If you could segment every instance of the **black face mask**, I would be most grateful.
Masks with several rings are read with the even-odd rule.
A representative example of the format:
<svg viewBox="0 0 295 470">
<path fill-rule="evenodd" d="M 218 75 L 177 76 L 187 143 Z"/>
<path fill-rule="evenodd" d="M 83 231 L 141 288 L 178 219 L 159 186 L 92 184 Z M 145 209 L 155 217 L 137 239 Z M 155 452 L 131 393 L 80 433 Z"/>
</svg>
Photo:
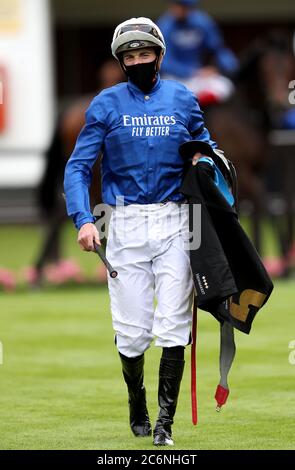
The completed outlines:
<svg viewBox="0 0 295 470">
<path fill-rule="evenodd" d="M 156 75 L 156 71 L 155 71 L 158 58 L 152 62 L 139 64 L 127 66 L 125 64 L 126 74 L 131 81 L 139 88 L 145 93 L 148 93 L 152 88 L 154 84 L 154 79 Z"/>
</svg>

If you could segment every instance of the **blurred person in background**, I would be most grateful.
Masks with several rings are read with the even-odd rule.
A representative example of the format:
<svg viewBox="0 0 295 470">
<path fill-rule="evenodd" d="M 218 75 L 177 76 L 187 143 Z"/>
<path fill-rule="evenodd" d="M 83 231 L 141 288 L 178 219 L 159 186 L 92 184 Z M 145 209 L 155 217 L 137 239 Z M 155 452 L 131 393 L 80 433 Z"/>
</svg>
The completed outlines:
<svg viewBox="0 0 295 470">
<path fill-rule="evenodd" d="M 76 99 L 66 107 L 60 114 L 50 146 L 46 154 L 46 165 L 44 174 L 37 192 L 39 204 L 45 224 L 45 233 L 39 253 L 33 267 L 27 270 L 27 279 L 34 285 L 38 285 L 42 282 L 45 272 L 49 275 L 50 281 L 61 283 L 71 279 L 79 281 L 81 277 L 80 268 L 76 263 L 70 260 L 63 260 L 61 250 L 61 239 L 62 227 L 67 219 L 64 200 L 62 196 L 64 171 L 67 160 L 73 149 L 79 133 L 85 121 L 85 112 L 94 96 L 94 93 Z M 103 63 L 97 72 L 98 91 L 112 86 L 124 80 L 124 75 L 117 62 L 111 58 Z M 91 187 L 91 203 L 93 207 L 101 201 L 100 187 L 96 184 Z M 106 281 L 105 266 L 101 265 L 98 275 L 101 281 Z M 99 167 L 97 163 L 93 171 L 98 175 Z M 51 267 L 46 267 L 49 263 Z"/>
<path fill-rule="evenodd" d="M 162 69 L 162 73 L 178 79 L 185 80 L 190 79 L 197 75 L 209 76 L 218 74 L 222 74 L 228 76 L 233 76 L 238 68 L 238 61 L 233 52 L 225 46 L 222 35 L 216 23 L 209 15 L 202 11 L 194 8 L 198 5 L 199 0 L 168 0 L 169 4 L 168 9 L 156 22 L 162 31 L 167 45 L 167 53 L 163 61 Z"/>
</svg>

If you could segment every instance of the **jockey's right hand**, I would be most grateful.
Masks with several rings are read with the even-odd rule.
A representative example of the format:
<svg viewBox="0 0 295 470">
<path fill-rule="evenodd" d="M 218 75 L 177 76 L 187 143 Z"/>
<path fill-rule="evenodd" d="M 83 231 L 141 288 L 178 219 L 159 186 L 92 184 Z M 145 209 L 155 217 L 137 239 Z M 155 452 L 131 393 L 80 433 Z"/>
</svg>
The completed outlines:
<svg viewBox="0 0 295 470">
<path fill-rule="evenodd" d="M 95 251 L 94 242 L 95 240 L 96 244 L 100 245 L 99 233 L 96 227 L 93 223 L 87 223 L 83 225 L 82 226 L 78 233 L 78 241 L 80 248 L 84 251 Z"/>
</svg>

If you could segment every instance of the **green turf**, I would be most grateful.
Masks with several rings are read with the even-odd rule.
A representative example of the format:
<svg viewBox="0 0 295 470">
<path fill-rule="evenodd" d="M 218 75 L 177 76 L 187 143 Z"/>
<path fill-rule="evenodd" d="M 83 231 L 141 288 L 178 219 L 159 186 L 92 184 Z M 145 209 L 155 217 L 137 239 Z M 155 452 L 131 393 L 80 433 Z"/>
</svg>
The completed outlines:
<svg viewBox="0 0 295 470">
<path fill-rule="evenodd" d="M 15 271 L 29 265 L 31 265 L 35 262 L 41 247 L 44 230 L 38 226 L 1 226 L 0 231 L 1 256 L 0 261 L 0 266 Z M 65 225 L 61 235 L 62 253 L 63 257 L 69 257 L 79 263 L 85 273 L 90 277 L 94 274 L 97 267 L 97 258 L 91 254 L 79 250 L 76 242 L 77 236 L 77 232 L 72 223 L 68 221 Z M 265 222 L 263 226 L 263 256 L 268 255 L 278 255 L 278 248 L 275 242 L 274 234 L 269 224 Z M 251 233 L 250 222 L 249 218 L 242 218 L 242 223 L 249 236 Z M 21 277 L 21 271 L 18 276 Z"/>
<path fill-rule="evenodd" d="M 135 439 L 128 428 L 127 402 L 125 386 L 121 377 L 119 361 L 113 342 L 108 296 L 106 288 L 47 289 L 43 292 L 20 292 L 13 294 L 0 294 L 0 339 L 3 344 L 4 360 L 0 370 L 0 449 L 152 449 L 151 438 Z M 256 319 L 251 335 L 236 334 L 238 352 L 230 378 L 231 393 L 227 404 L 219 415 L 215 411 L 214 391 L 218 381 L 218 327 L 216 321 L 204 312 L 199 312 L 198 351 L 198 377 L 199 425 L 193 428 L 190 418 L 189 347 L 187 351 L 187 364 L 174 427 L 175 449 L 295 449 L 295 410 L 294 406 L 295 366 L 288 363 L 289 342 L 295 339 L 294 316 L 294 281 L 279 282 L 269 303 Z M 146 383 L 151 417 L 154 423 L 157 409 L 156 397 L 159 350 L 153 346 L 146 354 Z"/>
<path fill-rule="evenodd" d="M 44 230 L 41 226 L 1 226 L 0 231 L 1 254 L 0 261 L 0 266 L 12 270 L 16 272 L 26 266 L 32 265 L 36 260 L 39 254 L 41 248 Z M 77 232 L 72 223 L 68 222 L 63 228 L 61 236 L 61 252 L 63 257 L 72 259 L 78 262 L 81 266 L 84 272 L 89 276 L 94 275 L 98 262 L 96 256 L 91 253 L 81 252 L 76 241 L 77 237 Z M 17 276 L 21 277 L 21 271 L 19 271 Z"/>
</svg>

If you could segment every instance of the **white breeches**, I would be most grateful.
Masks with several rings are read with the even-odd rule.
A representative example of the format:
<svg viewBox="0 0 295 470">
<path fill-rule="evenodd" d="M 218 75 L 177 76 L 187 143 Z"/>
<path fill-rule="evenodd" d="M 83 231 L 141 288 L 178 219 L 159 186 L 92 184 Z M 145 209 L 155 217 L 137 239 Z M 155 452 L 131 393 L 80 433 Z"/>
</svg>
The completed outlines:
<svg viewBox="0 0 295 470">
<path fill-rule="evenodd" d="M 165 347 L 184 346 L 188 344 L 190 339 L 191 314 L 193 291 L 193 283 L 188 252 L 186 243 L 188 238 L 188 205 L 171 202 L 143 205 L 136 204 L 113 207 L 109 227 L 109 233 L 106 252 L 107 257 L 112 265 L 118 272 L 118 278 L 112 279 L 108 274 L 108 280 L 113 326 L 116 333 L 116 342 L 118 350 L 127 357 L 136 357 L 145 352 L 150 345 L 154 337 L 156 337 L 156 346 Z"/>
</svg>

